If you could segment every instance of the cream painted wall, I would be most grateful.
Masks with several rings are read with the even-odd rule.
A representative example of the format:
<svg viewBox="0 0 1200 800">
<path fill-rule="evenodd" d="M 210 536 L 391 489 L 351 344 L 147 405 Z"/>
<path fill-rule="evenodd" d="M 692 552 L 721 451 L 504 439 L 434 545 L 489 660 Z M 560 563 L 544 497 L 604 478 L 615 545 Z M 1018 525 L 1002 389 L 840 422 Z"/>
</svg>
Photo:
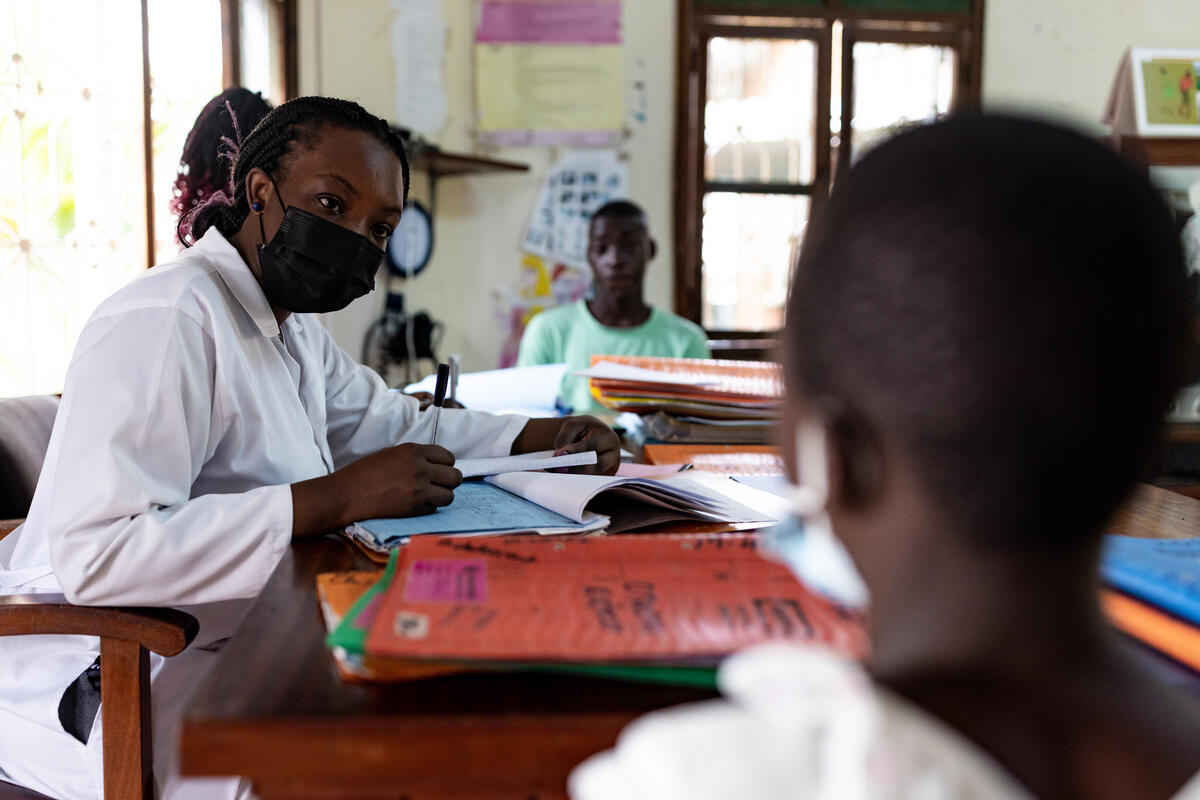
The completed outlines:
<svg viewBox="0 0 1200 800">
<path fill-rule="evenodd" d="M 1124 49 L 1129 46 L 1200 48 L 1200 0 L 988 0 L 985 9 L 983 100 L 988 108 L 1020 107 L 1061 118 L 1100 132 L 1100 121 L 1112 78 Z"/>
<path fill-rule="evenodd" d="M 986 0 L 983 97 L 988 108 L 1019 107 L 1061 117 L 1100 131 L 1099 119 L 1120 54 L 1129 44 L 1169 47 L 1200 47 L 1200 0 Z M 517 243 L 543 174 L 556 152 L 547 148 L 506 148 L 486 153 L 532 165 L 529 174 L 446 179 L 438 184 L 435 255 L 428 271 L 404 288 L 411 309 L 427 309 L 448 328 L 441 352 L 462 354 L 465 370 L 487 369 L 496 365 L 501 336 L 493 313 L 492 287 L 515 284 L 519 254 Z M 630 195 L 648 209 L 661 248 L 647 285 L 651 302 L 671 307 L 671 220 L 676 0 L 623 0 L 627 86 L 638 80 L 646 82 L 650 113 L 646 124 L 632 124 L 622 148 L 629 156 Z M 387 34 L 391 16 L 387 0 L 301 0 L 300 41 L 301 91 L 357 98 L 375 112 L 391 118 L 395 79 Z M 447 149 L 479 153 L 472 136 L 472 0 L 441 0 L 448 31 L 444 65 L 449 114 L 443 131 L 432 139 Z M 363 334 L 383 302 L 380 290 L 325 321 L 340 344 L 358 356 Z M 413 181 L 413 195 L 426 199 L 428 185 L 419 173 Z"/>
<path fill-rule="evenodd" d="M 478 153 L 530 164 L 530 173 L 442 179 L 437 185 L 434 254 L 428 270 L 403 287 L 409 310 L 426 309 L 447 327 L 440 354 L 460 353 L 465 371 L 495 368 L 503 337 L 494 314 L 493 287 L 516 285 L 520 255 L 518 243 L 545 171 L 555 158 L 557 148 L 479 148 L 473 138 L 473 80 L 472 73 L 473 3 L 468 0 L 443 0 L 443 15 L 448 28 L 443 74 L 449 110 L 443 131 L 429 138 L 447 150 Z M 650 302 L 669 308 L 672 302 L 671 187 L 674 100 L 675 0 L 624 0 L 623 19 L 626 85 L 645 81 L 649 110 L 646 123 L 631 122 L 621 149 L 628 157 L 630 196 L 646 208 L 661 248 L 646 281 Z M 394 72 L 388 33 L 392 15 L 387 0 L 300 0 L 300 92 L 354 98 L 379 115 L 393 119 Z M 382 282 L 374 293 L 324 320 L 338 343 L 358 357 L 365 330 L 383 307 Z M 427 203 L 428 185 L 425 174 L 415 173 L 412 184 L 412 195 Z"/>
</svg>

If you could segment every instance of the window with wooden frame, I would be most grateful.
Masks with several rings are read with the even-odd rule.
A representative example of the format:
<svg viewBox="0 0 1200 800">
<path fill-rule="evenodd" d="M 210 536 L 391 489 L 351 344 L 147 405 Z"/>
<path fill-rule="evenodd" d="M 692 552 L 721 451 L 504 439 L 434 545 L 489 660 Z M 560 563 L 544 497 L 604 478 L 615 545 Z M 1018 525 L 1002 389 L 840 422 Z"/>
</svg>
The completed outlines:
<svg viewBox="0 0 1200 800">
<path fill-rule="evenodd" d="M 184 141 L 203 105 L 226 86 L 246 85 L 278 104 L 296 91 L 295 26 L 297 0 L 73 0 L 67 13 L 62 4 L 31 0 L 0 0 L 0 173 L 6 177 L 0 187 L 0 396 L 58 392 L 78 333 L 96 305 L 141 270 L 173 256 L 178 250 L 170 201 Z"/>
<path fill-rule="evenodd" d="M 675 237 L 675 311 L 703 325 L 714 341 L 714 352 L 730 357 L 762 355 L 782 325 L 791 272 L 810 214 L 826 198 L 836 176 L 873 145 L 901 127 L 933 119 L 957 108 L 978 106 L 984 0 L 679 0 Z"/>
</svg>

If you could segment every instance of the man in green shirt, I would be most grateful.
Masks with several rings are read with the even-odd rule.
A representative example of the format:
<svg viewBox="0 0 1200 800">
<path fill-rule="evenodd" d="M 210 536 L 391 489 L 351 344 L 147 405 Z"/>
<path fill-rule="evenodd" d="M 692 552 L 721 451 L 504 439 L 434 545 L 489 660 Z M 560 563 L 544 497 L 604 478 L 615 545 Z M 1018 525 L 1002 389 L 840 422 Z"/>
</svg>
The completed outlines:
<svg viewBox="0 0 1200 800">
<path fill-rule="evenodd" d="M 591 217 L 587 258 L 593 274 L 592 297 L 540 313 L 529 321 L 520 345 L 518 366 L 567 362 L 572 370 L 588 368 L 593 354 L 708 358 L 710 354 L 704 329 L 682 317 L 647 304 L 642 293 L 647 263 L 656 255 L 656 244 L 650 234 L 647 217 L 640 207 L 628 201 L 613 201 L 599 208 Z M 565 375 L 560 391 L 562 403 L 580 414 L 603 410 L 590 393 L 587 379 Z"/>
</svg>

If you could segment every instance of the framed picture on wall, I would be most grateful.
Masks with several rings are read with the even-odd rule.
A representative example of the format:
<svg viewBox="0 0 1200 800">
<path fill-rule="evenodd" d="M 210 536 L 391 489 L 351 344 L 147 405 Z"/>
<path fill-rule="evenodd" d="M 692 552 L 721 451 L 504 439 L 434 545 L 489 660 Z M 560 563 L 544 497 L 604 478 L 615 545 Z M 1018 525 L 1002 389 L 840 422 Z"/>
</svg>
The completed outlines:
<svg viewBox="0 0 1200 800">
<path fill-rule="evenodd" d="M 1135 101 L 1137 133 L 1142 136 L 1177 137 L 1200 137 L 1200 105 L 1197 101 L 1197 76 L 1200 71 L 1200 50 L 1185 50 L 1134 48 L 1130 52 L 1130 69 Z"/>
</svg>

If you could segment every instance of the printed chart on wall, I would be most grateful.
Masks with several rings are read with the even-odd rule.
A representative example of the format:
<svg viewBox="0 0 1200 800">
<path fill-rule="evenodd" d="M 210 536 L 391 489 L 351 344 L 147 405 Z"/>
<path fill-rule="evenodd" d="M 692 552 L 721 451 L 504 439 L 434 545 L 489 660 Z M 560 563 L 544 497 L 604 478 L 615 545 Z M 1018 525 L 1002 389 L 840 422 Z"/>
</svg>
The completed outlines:
<svg viewBox="0 0 1200 800">
<path fill-rule="evenodd" d="M 440 3 L 431 3 L 426 0 L 391 0 L 390 4 L 393 15 L 389 33 L 396 74 L 395 117 L 397 124 L 422 134 L 437 134 L 445 123 L 447 104 L 443 82 L 443 62 L 446 27 L 442 15 Z"/>
<path fill-rule="evenodd" d="M 587 267 L 588 222 L 592 213 L 607 201 L 626 197 L 627 171 L 617 152 L 611 149 L 566 151 L 554 164 L 545 176 L 521 244 L 523 250 L 540 256 L 546 260 L 582 269 Z"/>
<path fill-rule="evenodd" d="M 475 83 L 480 137 L 505 145 L 534 144 L 602 145 L 618 141 L 624 118 L 623 85 L 623 54 L 621 44 L 621 0 L 483 0 L 478 5 L 475 38 Z"/>
</svg>

